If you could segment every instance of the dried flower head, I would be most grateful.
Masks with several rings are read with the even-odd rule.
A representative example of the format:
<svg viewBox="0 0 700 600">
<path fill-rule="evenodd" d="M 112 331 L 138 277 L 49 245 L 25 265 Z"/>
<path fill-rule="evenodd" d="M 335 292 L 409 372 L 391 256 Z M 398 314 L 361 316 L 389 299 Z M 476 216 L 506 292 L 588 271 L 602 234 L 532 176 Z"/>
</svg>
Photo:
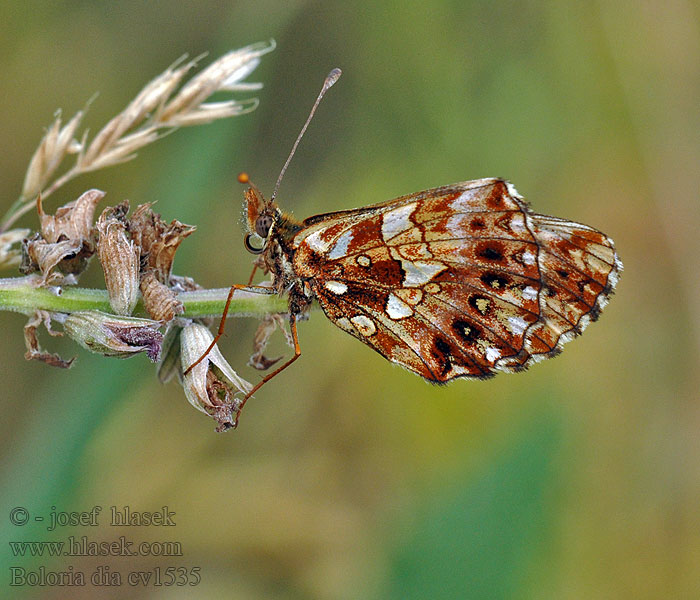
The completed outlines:
<svg viewBox="0 0 700 600">
<path fill-rule="evenodd" d="M 14 229 L 0 234 L 0 269 L 9 269 L 20 265 L 22 256 L 20 248 L 12 248 L 17 245 L 30 233 L 30 229 Z"/>
<path fill-rule="evenodd" d="M 284 320 L 282 316 L 278 314 L 271 314 L 263 316 L 255 333 L 253 347 L 254 351 L 247 364 L 259 370 L 267 370 L 281 359 L 281 356 L 272 359 L 265 356 L 264 353 L 270 338 L 278 327 L 286 333 L 284 326 Z"/>
<path fill-rule="evenodd" d="M 57 354 L 49 353 L 40 348 L 37 332 L 39 326 L 43 324 L 48 333 L 53 336 L 62 336 L 62 333 L 52 330 L 51 325 L 52 315 L 45 311 L 35 311 L 24 327 L 24 333 L 25 343 L 27 350 L 24 357 L 28 360 L 38 360 L 51 366 L 68 369 L 76 358 L 74 357 L 67 361 L 63 359 Z"/>
<path fill-rule="evenodd" d="M 224 358 L 216 344 L 206 357 L 182 378 L 182 384 L 188 401 L 195 407 L 213 417 L 219 424 L 216 431 L 223 431 L 237 426 L 238 418 L 243 401 L 236 394 L 246 394 L 254 387 L 238 375 Z M 200 357 L 214 339 L 210 331 L 203 325 L 192 323 L 184 328 L 180 334 L 181 354 L 181 373 Z"/>
<path fill-rule="evenodd" d="M 173 220 L 168 224 L 162 219 L 160 214 L 153 212 L 151 204 L 143 204 L 136 208 L 130 220 L 130 229 L 132 236 L 141 249 L 145 267 L 153 270 L 158 280 L 164 283 L 168 283 L 171 275 L 174 257 L 177 250 L 182 241 L 196 230 L 195 226 L 184 224 L 177 220 Z"/>
<path fill-rule="evenodd" d="M 183 327 L 170 323 L 163 339 L 161 357 L 158 365 L 157 374 L 159 381 L 164 384 L 170 381 L 176 374 L 181 373 L 181 360 L 180 356 L 181 352 L 180 337 Z"/>
<path fill-rule="evenodd" d="M 97 246 L 99 259 L 102 266 L 107 290 L 109 294 L 110 304 L 115 313 L 128 316 L 132 313 L 138 300 L 139 290 L 140 247 L 133 242 L 128 232 L 128 221 L 125 216 L 129 209 L 129 203 L 126 201 L 115 207 L 110 207 L 104 210 L 98 220 L 96 226 L 99 236 Z"/>
<path fill-rule="evenodd" d="M 157 362 L 160 356 L 163 335 L 158 331 L 161 323 L 147 319 L 131 317 L 119 317 L 98 311 L 84 311 L 73 313 L 67 316 L 63 324 L 64 329 L 68 335 L 88 350 L 110 357 L 127 358 L 139 352 L 145 352 L 151 361 Z"/>
<path fill-rule="evenodd" d="M 62 283 L 64 275 L 69 273 L 70 269 L 63 270 L 59 273 L 54 271 L 64 259 L 72 260 L 77 256 L 82 246 L 67 240 L 55 243 L 46 242 L 38 232 L 31 237 L 23 240 L 22 249 L 22 259 L 20 267 L 21 273 L 29 274 L 38 271 L 43 275 L 36 283 L 41 286 Z"/>
<path fill-rule="evenodd" d="M 75 242 L 82 242 L 91 237 L 95 210 L 97 203 L 105 196 L 105 192 L 96 189 L 92 189 L 85 192 L 77 199 L 58 208 L 55 215 L 46 214 L 43 210 L 41 197 L 37 197 L 37 210 L 40 221 L 42 238 L 51 244 L 63 240 L 67 240 Z"/>
<path fill-rule="evenodd" d="M 177 299 L 175 291 L 171 289 L 172 267 L 176 251 L 183 240 L 196 230 L 195 226 L 186 225 L 174 219 L 169 225 L 158 214 L 153 212 L 151 204 L 144 204 L 137 207 L 130 220 L 129 228 L 132 238 L 141 250 L 141 280 L 140 287 L 146 310 L 153 319 L 168 321 L 183 311 L 181 302 Z"/>
<path fill-rule="evenodd" d="M 86 268 L 89 258 L 95 253 L 95 231 L 93 227 L 93 221 L 95 206 L 104 196 L 104 192 L 94 189 L 86 192 L 77 199 L 59 208 L 54 216 L 44 213 L 40 197 L 36 203 L 41 225 L 41 232 L 23 241 L 21 271 L 26 274 L 38 271 L 42 274 L 41 285 L 45 285 L 64 282 L 64 276 L 71 276 L 68 282 L 75 283 L 77 276 Z"/>
<path fill-rule="evenodd" d="M 175 291 L 157 279 L 153 270 L 148 270 L 141 275 L 140 288 L 146 310 L 152 319 L 167 322 L 171 321 L 174 317 L 184 312 L 184 308 L 182 302 L 178 299 Z"/>
</svg>

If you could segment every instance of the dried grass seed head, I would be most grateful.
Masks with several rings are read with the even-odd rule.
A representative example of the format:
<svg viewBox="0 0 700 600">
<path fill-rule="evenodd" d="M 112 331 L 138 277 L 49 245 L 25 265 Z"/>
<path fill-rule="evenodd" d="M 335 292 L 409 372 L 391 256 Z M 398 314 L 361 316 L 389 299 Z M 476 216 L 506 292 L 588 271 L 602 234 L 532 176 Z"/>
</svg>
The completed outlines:
<svg viewBox="0 0 700 600">
<path fill-rule="evenodd" d="M 20 197 L 3 218 L 2 227 L 5 231 L 20 217 L 31 209 L 34 198 L 43 191 L 45 198 L 69 181 L 81 174 L 125 162 L 135 158 L 137 151 L 178 127 L 204 124 L 219 119 L 243 114 L 257 108 L 257 99 L 204 102 L 217 91 L 239 92 L 260 89 L 262 84 L 241 81 L 257 67 L 260 57 L 275 48 L 272 42 L 260 43 L 227 53 L 186 84 L 172 97 L 188 71 L 196 65 L 197 59 L 183 64 L 182 58 L 147 84 L 125 108 L 98 131 L 93 140 L 89 142 L 87 129 L 76 140 L 76 133 L 85 111 L 79 111 L 63 128 L 59 112 L 42 139 L 30 162 Z M 68 153 L 78 154 L 74 165 L 52 181 L 52 176 Z"/>
<path fill-rule="evenodd" d="M 274 41 L 269 43 L 258 43 L 227 53 L 215 61 L 183 86 L 174 99 L 165 105 L 161 113 L 157 117 L 159 122 L 166 124 L 172 124 L 178 118 L 183 118 L 189 113 L 196 111 L 202 106 L 205 100 L 218 91 L 241 91 L 240 83 L 259 65 L 261 56 L 275 49 Z M 242 89 L 250 89 L 248 84 Z"/>
<path fill-rule="evenodd" d="M 75 134 L 85 112 L 79 111 L 65 126 L 61 127 L 61 114 L 59 110 L 56 115 L 54 122 L 50 125 L 30 161 L 25 177 L 21 197 L 29 199 L 38 195 L 63 160 L 66 154 L 74 150 L 76 145 Z"/>
<path fill-rule="evenodd" d="M 98 158 L 105 150 L 119 141 L 123 150 L 128 154 L 132 151 L 126 148 L 130 143 L 134 145 L 134 149 L 143 145 L 146 139 L 133 139 L 122 138 L 127 132 L 141 123 L 155 110 L 162 106 L 181 82 L 185 74 L 194 66 L 196 62 L 192 61 L 177 68 L 173 65 L 146 85 L 125 109 L 104 126 L 97 134 L 81 158 L 81 164 L 93 166 L 98 163 Z"/>
<path fill-rule="evenodd" d="M 215 102 L 207 104 L 206 100 L 215 92 L 257 89 L 256 85 L 244 85 L 239 82 L 259 65 L 259 57 L 273 49 L 275 44 L 255 44 L 245 48 L 230 52 L 218 59 L 184 85 L 175 96 L 170 98 L 187 72 L 195 66 L 198 61 L 194 60 L 180 66 L 174 65 L 146 85 L 132 102 L 118 115 L 99 131 L 78 159 L 78 168 L 84 172 L 106 167 L 131 160 L 139 149 L 157 140 L 161 135 L 160 130 L 203 124 L 248 112 L 257 106 L 257 100 Z"/>
</svg>

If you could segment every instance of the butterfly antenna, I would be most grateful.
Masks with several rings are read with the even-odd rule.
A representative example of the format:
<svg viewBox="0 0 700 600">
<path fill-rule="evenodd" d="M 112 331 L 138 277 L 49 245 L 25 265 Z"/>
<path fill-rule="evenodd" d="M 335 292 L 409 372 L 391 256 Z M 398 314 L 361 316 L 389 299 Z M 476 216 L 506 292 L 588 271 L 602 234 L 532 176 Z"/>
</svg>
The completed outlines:
<svg viewBox="0 0 700 600">
<path fill-rule="evenodd" d="M 271 197 L 271 201 L 275 199 L 278 190 L 282 179 L 301 140 L 323 97 L 328 90 L 334 85 L 343 72 L 338 68 L 334 68 L 327 76 L 316 100 L 304 125 L 301 130 L 283 167 L 280 173 Z"/>
<path fill-rule="evenodd" d="M 250 180 L 250 175 L 246 172 L 240 172 L 237 177 L 238 182 L 242 184 L 246 184 L 260 195 L 260 189 Z"/>
</svg>

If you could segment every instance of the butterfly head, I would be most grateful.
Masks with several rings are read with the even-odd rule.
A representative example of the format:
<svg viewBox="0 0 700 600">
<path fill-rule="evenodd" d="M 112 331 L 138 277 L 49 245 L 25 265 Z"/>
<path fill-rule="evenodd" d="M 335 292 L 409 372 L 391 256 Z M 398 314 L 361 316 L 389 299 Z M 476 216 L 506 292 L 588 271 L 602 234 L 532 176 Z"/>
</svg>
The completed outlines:
<svg viewBox="0 0 700 600">
<path fill-rule="evenodd" d="M 268 238 L 273 227 L 280 219 L 281 213 L 278 207 L 273 201 L 265 199 L 260 191 L 253 183 L 249 181 L 247 174 L 241 174 L 238 178 L 240 182 L 249 184 L 249 188 L 245 192 L 245 208 L 248 233 L 245 237 L 245 246 L 248 251 L 255 254 L 259 254 L 263 252 L 265 246 L 264 242 L 261 247 L 257 247 L 251 244 L 251 239 L 254 235 L 259 237 L 264 241 Z"/>
</svg>

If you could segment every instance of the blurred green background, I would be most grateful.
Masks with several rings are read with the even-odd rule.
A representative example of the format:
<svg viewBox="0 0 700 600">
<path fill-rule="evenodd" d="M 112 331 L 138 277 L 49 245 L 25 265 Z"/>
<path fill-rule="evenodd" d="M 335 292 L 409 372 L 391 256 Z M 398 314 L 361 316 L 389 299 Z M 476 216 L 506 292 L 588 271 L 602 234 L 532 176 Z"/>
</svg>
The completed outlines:
<svg viewBox="0 0 700 600">
<path fill-rule="evenodd" d="M 700 598 L 700 277 L 700 37 L 698 5 L 684 0 L 595 2 L 317 2 L 253 0 L 240 2 L 5 2 L 0 10 L 0 130 L 4 139 L 0 175 L 6 207 L 19 193 L 27 163 L 57 107 L 70 116 L 99 90 L 85 123 L 94 131 L 126 105 L 144 84 L 184 53 L 217 55 L 249 43 L 274 38 L 279 46 L 248 80 L 264 82 L 259 109 L 251 115 L 179 132 L 144 150 L 135 162 L 80 178 L 47 202 L 51 209 L 93 186 L 107 191 L 109 203 L 158 201 L 158 212 L 199 227 L 178 253 L 175 270 L 213 288 L 246 281 L 251 259 L 242 247 L 241 188 L 234 176 L 243 169 L 268 194 L 327 71 L 339 65 L 345 74 L 323 103 L 280 189 L 279 203 L 299 217 L 372 203 L 442 184 L 489 176 L 509 177 L 537 211 L 587 223 L 613 236 L 626 267 L 617 292 L 603 316 L 557 358 L 522 374 L 434 387 L 385 361 L 316 313 L 299 327 L 303 357 L 247 404 L 238 430 L 217 436 L 212 421 L 190 407 L 177 383 L 161 386 L 145 356 L 121 362 L 90 355 L 66 341 L 44 338 L 46 347 L 79 359 L 68 373 L 23 360 L 22 315 L 2 312 L 0 464 L 2 598 L 274 598 L 284 599 L 525 598 Z M 180 541 L 183 557 L 72 557 L 24 559 L 12 556 L 7 541 L 64 540 L 69 534 L 94 540 Z M 9 588 L 10 566 L 41 567 L 91 573 L 100 564 L 123 574 L 123 586 L 111 588 Z M 10 525 L 9 510 L 22 505 L 33 514 L 88 510 L 103 505 L 102 525 L 46 532 L 44 524 Z M 153 512 L 166 504 L 175 514 L 176 527 L 110 528 L 104 513 L 113 505 Z M 127 572 L 201 566 L 201 583 L 195 587 L 128 586 Z M 256 321 L 235 318 L 221 347 L 233 365 L 252 381 L 258 375 L 246 366 Z M 101 276 L 95 264 L 81 283 L 101 287 Z M 35 216 L 26 216 L 20 224 L 35 228 Z"/>
</svg>

